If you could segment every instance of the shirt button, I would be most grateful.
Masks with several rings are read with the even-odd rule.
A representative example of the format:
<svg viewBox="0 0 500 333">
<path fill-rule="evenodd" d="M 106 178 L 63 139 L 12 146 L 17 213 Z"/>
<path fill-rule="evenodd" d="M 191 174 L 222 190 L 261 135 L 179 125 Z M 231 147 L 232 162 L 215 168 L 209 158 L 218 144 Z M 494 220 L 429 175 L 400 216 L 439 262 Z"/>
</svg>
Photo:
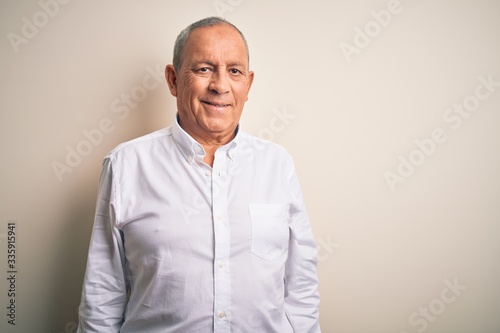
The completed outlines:
<svg viewBox="0 0 500 333">
<path fill-rule="evenodd" d="M 222 221 L 223 220 L 223 216 L 222 215 L 218 215 L 217 218 L 218 221 Z"/>
<path fill-rule="evenodd" d="M 209 171 L 208 171 L 204 174 L 208 177 L 212 176 L 211 175 L 211 172 Z"/>
<path fill-rule="evenodd" d="M 224 263 L 222 262 L 220 262 L 218 266 L 220 267 L 218 268 L 222 268 L 220 269 L 224 268 Z"/>
<path fill-rule="evenodd" d="M 226 316 L 225 312 L 221 311 L 223 312 L 220 312 L 218 316 L 220 317 L 218 318 L 222 318 L 221 319 L 225 317 Z"/>
</svg>

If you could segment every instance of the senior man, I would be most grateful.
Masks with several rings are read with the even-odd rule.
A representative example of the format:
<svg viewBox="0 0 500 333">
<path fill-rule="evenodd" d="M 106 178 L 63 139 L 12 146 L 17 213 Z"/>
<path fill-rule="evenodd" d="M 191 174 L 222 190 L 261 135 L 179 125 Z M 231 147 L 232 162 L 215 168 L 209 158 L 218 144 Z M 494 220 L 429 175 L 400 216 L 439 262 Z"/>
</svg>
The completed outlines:
<svg viewBox="0 0 500 333">
<path fill-rule="evenodd" d="M 255 74 L 249 70 L 248 46 L 242 33 L 232 24 L 221 18 L 210 17 L 191 24 L 179 34 L 174 47 L 173 65 L 167 65 L 165 73 L 170 92 L 177 100 L 177 116 L 172 126 L 119 145 L 105 157 L 99 184 L 98 200 L 79 312 L 79 332 L 163 333 L 216 332 L 295 332 L 299 333 L 320 332 L 318 317 L 319 301 L 315 243 L 291 157 L 278 145 L 261 140 L 242 131 L 238 123 Z"/>
</svg>

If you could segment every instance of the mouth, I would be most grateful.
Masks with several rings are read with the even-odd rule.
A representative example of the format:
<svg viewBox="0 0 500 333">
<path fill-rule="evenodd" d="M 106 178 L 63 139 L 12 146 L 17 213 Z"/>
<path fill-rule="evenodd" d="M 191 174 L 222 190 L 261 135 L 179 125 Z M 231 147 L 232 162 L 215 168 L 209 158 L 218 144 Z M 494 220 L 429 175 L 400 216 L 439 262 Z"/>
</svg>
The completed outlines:
<svg viewBox="0 0 500 333">
<path fill-rule="evenodd" d="M 201 102 L 204 104 L 213 106 L 219 108 L 231 106 L 231 104 L 225 104 L 217 102 L 211 102 L 202 100 Z"/>
</svg>

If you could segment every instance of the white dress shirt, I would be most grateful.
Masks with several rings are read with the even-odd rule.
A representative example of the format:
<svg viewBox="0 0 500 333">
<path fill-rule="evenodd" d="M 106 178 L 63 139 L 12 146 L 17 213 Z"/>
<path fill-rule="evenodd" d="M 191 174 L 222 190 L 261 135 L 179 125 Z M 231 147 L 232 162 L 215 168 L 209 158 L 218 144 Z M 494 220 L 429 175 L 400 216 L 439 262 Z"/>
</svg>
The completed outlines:
<svg viewBox="0 0 500 333">
<path fill-rule="evenodd" d="M 79 332 L 163 333 L 178 332 L 255 333 L 274 332 L 319 333 L 319 299 L 316 266 L 316 247 L 291 157 L 282 147 L 237 130 L 234 140 L 216 150 L 213 168 L 203 162 L 204 149 L 175 122 L 173 126 L 122 144 L 106 155 L 100 180 L 96 214 L 90 245 L 79 313 Z"/>
</svg>

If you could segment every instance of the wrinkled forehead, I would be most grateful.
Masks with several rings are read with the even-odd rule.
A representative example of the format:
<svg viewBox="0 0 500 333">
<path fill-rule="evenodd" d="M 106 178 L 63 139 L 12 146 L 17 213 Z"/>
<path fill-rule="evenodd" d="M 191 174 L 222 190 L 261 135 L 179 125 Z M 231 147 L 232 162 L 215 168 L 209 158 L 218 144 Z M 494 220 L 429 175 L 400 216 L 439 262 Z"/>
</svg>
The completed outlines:
<svg viewBox="0 0 500 333">
<path fill-rule="evenodd" d="M 213 26 L 199 28 L 191 32 L 184 49 L 184 60 L 188 62 L 200 62 L 200 61 L 240 63 L 241 65 L 248 66 L 248 55 L 245 43 L 239 32 L 231 26 L 226 24 L 220 24 Z"/>
</svg>

